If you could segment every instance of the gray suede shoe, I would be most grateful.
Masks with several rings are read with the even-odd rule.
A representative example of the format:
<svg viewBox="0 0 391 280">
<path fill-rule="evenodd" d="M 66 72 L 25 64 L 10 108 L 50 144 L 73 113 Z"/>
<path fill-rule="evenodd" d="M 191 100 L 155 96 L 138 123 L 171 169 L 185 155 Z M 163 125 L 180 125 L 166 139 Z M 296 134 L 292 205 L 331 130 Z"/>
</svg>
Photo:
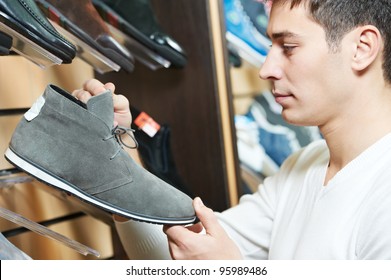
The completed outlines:
<svg viewBox="0 0 391 280">
<path fill-rule="evenodd" d="M 50 84 L 44 93 L 24 116 L 18 125 L 13 135 L 8 149 L 5 154 L 6 159 L 16 166 L 47 184 L 65 191 L 85 201 L 112 213 L 136 220 L 160 224 L 189 224 L 196 220 L 191 198 L 147 171 L 135 162 L 123 149 L 119 135 L 127 132 L 122 128 L 113 128 L 113 106 L 112 95 L 110 91 L 91 98 L 86 105 L 63 90 Z"/>
</svg>

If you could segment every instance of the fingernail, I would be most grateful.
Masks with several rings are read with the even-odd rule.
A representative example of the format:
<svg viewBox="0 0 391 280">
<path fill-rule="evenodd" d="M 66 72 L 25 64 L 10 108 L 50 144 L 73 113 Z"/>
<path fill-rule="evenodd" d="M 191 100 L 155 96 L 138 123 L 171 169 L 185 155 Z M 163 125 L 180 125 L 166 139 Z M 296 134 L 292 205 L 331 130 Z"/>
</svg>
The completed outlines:
<svg viewBox="0 0 391 280">
<path fill-rule="evenodd" d="M 204 206 L 203 202 L 200 197 L 195 198 L 197 199 L 197 204 L 200 206 Z"/>
</svg>

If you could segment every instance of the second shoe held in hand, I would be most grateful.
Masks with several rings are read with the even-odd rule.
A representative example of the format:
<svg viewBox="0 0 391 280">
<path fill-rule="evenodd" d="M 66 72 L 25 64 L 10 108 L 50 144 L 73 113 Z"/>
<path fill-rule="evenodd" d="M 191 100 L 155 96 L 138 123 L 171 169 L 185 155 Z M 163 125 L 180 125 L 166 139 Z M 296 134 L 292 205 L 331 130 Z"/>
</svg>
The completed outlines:
<svg viewBox="0 0 391 280">
<path fill-rule="evenodd" d="M 49 185 L 65 191 L 88 203 L 112 213 L 136 220 L 160 224 L 189 224 L 196 220 L 191 198 L 174 187 L 166 183 L 136 163 L 122 147 L 120 135 L 127 132 L 122 128 L 113 128 L 114 115 L 112 95 L 110 91 L 93 97 L 85 104 L 76 99 L 69 93 L 53 85 L 48 85 L 44 93 L 24 116 L 19 123 L 13 135 L 5 156 L 11 163 Z"/>
</svg>

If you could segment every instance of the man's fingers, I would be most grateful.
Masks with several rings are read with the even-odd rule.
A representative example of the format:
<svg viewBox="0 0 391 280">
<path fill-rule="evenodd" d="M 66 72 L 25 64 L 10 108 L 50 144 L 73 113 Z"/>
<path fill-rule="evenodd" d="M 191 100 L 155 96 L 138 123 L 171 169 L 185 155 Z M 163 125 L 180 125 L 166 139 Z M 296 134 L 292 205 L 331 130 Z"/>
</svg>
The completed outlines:
<svg viewBox="0 0 391 280">
<path fill-rule="evenodd" d="M 168 237 L 168 239 L 177 244 L 181 244 L 181 240 L 185 240 L 190 237 L 191 238 L 191 232 L 183 226 L 177 225 L 179 226 L 163 226 L 163 230 L 164 232 Z"/>
<path fill-rule="evenodd" d="M 76 98 L 84 103 L 88 103 L 86 102 L 93 96 L 90 94 L 91 93 L 82 89 L 77 89 L 79 90 L 74 90 L 72 93 L 73 96 L 76 97 Z"/>
<path fill-rule="evenodd" d="M 200 222 L 197 223 L 186 227 L 186 229 L 187 229 L 195 233 L 201 233 L 204 229 L 204 228 Z"/>
<path fill-rule="evenodd" d="M 168 237 L 169 252 L 172 259 L 182 259 L 184 258 L 183 253 L 180 247 L 173 241 Z"/>
<path fill-rule="evenodd" d="M 110 83 L 106 83 L 104 86 L 105 89 L 108 90 L 110 90 L 113 94 L 115 91 L 115 85 L 113 83 L 109 82 Z"/>
<path fill-rule="evenodd" d="M 104 84 L 99 81 L 95 79 L 88 79 L 83 85 L 83 89 L 89 92 L 94 96 L 107 91 Z"/>
<path fill-rule="evenodd" d="M 82 89 L 78 89 L 72 92 L 72 95 L 82 102 L 87 103 L 88 100 L 93 96 L 99 95 L 100 94 L 108 91 L 109 89 L 113 94 L 115 90 L 115 85 L 112 83 L 108 83 L 104 84 L 99 81 L 95 79 L 89 79 L 83 84 L 83 88 Z M 113 99 L 115 99 L 114 96 L 116 95 L 113 95 Z M 120 101 L 123 102 L 123 100 Z"/>
<path fill-rule="evenodd" d="M 194 237 L 193 233 L 199 233 L 205 229 L 205 232 L 213 236 L 215 235 L 219 235 L 223 232 L 222 228 L 219 224 L 217 218 L 212 210 L 204 205 L 201 199 L 197 197 L 194 199 L 193 204 L 196 214 L 200 221 L 200 223 L 186 227 L 182 226 L 164 226 L 163 230 L 170 239 L 177 244 L 183 240 Z"/>
<path fill-rule="evenodd" d="M 204 205 L 202 201 L 199 197 L 196 197 L 193 202 L 193 206 L 195 210 L 197 216 L 205 229 L 206 233 L 212 235 L 212 236 L 216 235 L 220 235 L 223 231 L 222 228 L 218 222 L 217 218 L 212 209 L 209 208 Z"/>
<path fill-rule="evenodd" d="M 124 96 L 120 94 L 113 94 L 113 102 L 114 106 L 117 110 L 117 112 L 128 111 L 129 109 L 129 100 Z"/>
</svg>

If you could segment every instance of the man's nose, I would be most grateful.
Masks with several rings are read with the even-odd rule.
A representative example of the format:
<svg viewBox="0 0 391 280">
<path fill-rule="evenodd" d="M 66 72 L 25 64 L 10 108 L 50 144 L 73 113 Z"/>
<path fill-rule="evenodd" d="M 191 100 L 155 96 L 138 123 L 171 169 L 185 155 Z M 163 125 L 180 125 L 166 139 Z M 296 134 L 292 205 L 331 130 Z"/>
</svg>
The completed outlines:
<svg viewBox="0 0 391 280">
<path fill-rule="evenodd" d="M 282 75 L 282 70 L 280 66 L 279 65 L 278 61 L 274 55 L 270 50 L 265 60 L 265 61 L 262 65 L 259 72 L 259 76 L 261 79 L 268 80 L 277 80 L 281 79 Z"/>
</svg>

